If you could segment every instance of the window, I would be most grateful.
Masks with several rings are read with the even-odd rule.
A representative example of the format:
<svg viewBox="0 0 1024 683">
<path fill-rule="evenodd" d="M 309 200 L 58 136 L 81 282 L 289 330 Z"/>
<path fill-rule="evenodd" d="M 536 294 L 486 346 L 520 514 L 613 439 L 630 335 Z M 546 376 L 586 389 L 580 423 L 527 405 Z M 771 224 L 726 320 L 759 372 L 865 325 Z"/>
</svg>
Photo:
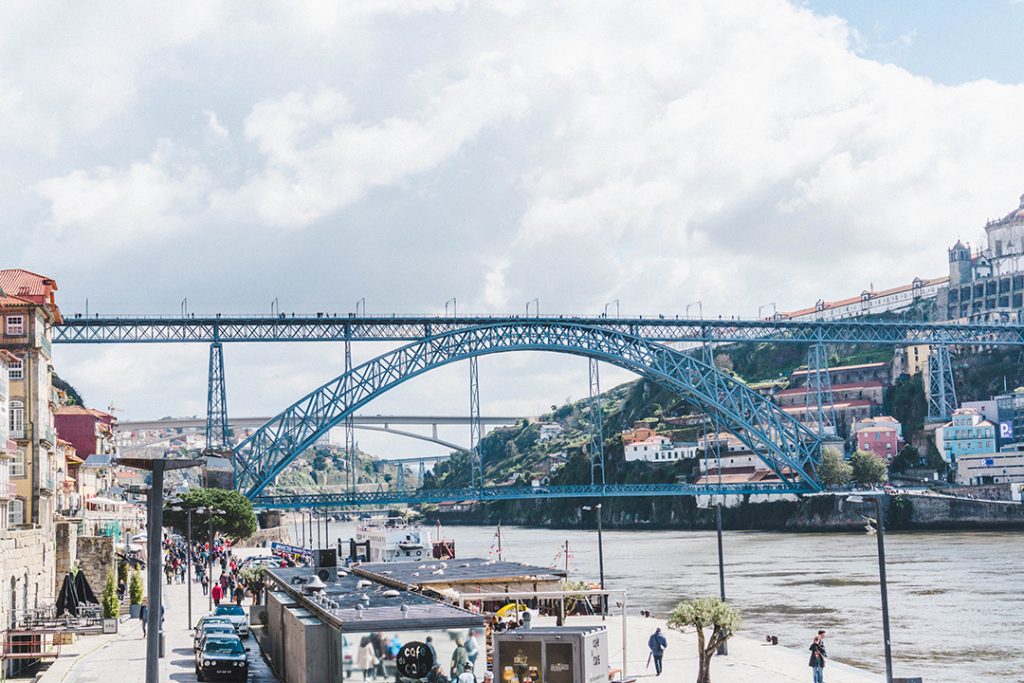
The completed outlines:
<svg viewBox="0 0 1024 683">
<path fill-rule="evenodd" d="M 24 502 L 19 499 L 15 499 L 8 502 L 8 523 L 12 526 L 24 524 Z"/>
<path fill-rule="evenodd" d="M 10 429 L 11 437 L 16 439 L 24 437 L 24 403 L 19 400 L 12 400 L 9 405 L 10 419 Z"/>
<path fill-rule="evenodd" d="M 24 336 L 25 332 L 25 318 L 21 315 L 11 315 L 6 317 L 5 322 L 5 334 L 8 336 Z"/>
<path fill-rule="evenodd" d="M 13 477 L 25 477 L 25 451 L 22 449 L 18 449 L 10 463 L 9 474 Z"/>
<path fill-rule="evenodd" d="M 8 365 L 9 380 L 20 380 L 24 379 L 24 363 L 22 359 L 10 362 Z"/>
</svg>

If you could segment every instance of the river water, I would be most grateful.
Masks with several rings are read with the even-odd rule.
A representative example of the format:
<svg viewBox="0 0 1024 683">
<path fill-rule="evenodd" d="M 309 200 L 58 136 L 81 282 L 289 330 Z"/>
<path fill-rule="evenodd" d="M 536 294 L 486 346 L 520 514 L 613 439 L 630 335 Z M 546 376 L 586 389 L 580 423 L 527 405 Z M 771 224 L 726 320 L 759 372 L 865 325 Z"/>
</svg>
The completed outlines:
<svg viewBox="0 0 1024 683">
<path fill-rule="evenodd" d="M 979 681 L 1018 683 L 1024 682 L 1024 533 L 1005 532 L 973 533 L 887 533 L 886 548 L 895 676 L 922 676 L 927 683 L 965 683 Z M 865 534 L 794 534 L 726 531 L 724 537 L 727 595 L 744 617 L 743 635 L 762 640 L 767 633 L 779 636 L 780 644 L 804 650 L 818 628 L 828 629 L 828 649 L 833 659 L 884 674 L 876 538 Z M 626 588 L 633 614 L 644 608 L 664 616 L 678 600 L 719 594 L 715 533 L 679 531 L 604 531 L 605 584 L 610 588 Z M 504 559 L 542 565 L 565 567 L 560 550 L 568 540 L 570 578 L 598 580 L 597 532 L 502 527 Z M 459 557 L 493 557 L 494 527 L 445 526 L 444 535 L 455 539 Z M 331 523 L 330 537 L 347 539 L 354 534 L 354 524 Z"/>
</svg>

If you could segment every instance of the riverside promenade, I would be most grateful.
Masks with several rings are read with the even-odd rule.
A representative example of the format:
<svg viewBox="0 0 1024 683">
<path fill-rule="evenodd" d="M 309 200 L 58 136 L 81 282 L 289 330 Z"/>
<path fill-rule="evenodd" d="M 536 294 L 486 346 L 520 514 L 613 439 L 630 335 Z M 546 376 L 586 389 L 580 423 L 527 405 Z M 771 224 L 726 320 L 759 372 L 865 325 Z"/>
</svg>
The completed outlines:
<svg viewBox="0 0 1024 683">
<path fill-rule="evenodd" d="M 729 656 L 712 658 L 711 676 L 713 683 L 805 683 L 812 680 L 812 671 L 808 665 L 809 653 L 806 649 L 809 644 L 793 644 L 792 648 L 781 645 L 775 646 L 739 635 L 729 640 Z M 698 669 L 696 637 L 694 630 L 682 633 L 668 629 L 665 620 L 631 615 L 627 619 L 627 675 L 641 679 L 655 678 L 653 662 L 648 666 L 649 651 L 646 641 L 659 626 L 669 643 L 663 660 L 664 670 L 660 679 L 673 683 L 688 683 L 696 680 Z M 837 662 L 829 662 L 826 668 L 826 680 L 830 683 L 882 683 L 885 677 L 867 672 Z M 621 660 L 621 616 L 610 616 L 603 623 L 609 630 L 609 657 L 613 665 Z M 572 626 L 602 624 L 600 617 L 571 617 L 566 624 Z M 554 619 L 542 618 L 537 620 L 537 625 L 554 625 Z"/>
<path fill-rule="evenodd" d="M 125 617 L 119 624 L 118 634 L 88 636 L 80 638 L 75 644 L 62 646 L 60 657 L 36 678 L 39 683 L 145 683 L 145 645 L 140 620 Z M 181 583 L 163 586 L 163 599 L 165 606 L 165 656 L 160 662 L 162 683 L 190 683 L 196 680 L 192 645 L 193 633 L 189 630 L 186 586 Z M 263 659 L 256 638 L 251 636 L 244 643 L 249 650 L 249 682 L 254 683 L 279 683 Z M 208 600 L 197 583 L 192 588 L 193 622 L 208 612 Z"/>
</svg>

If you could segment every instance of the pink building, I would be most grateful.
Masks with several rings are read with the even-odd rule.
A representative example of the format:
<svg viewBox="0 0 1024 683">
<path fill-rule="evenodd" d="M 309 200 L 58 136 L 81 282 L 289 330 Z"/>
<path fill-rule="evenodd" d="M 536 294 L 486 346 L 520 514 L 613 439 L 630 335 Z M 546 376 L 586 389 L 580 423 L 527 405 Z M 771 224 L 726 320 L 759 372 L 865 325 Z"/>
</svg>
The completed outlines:
<svg viewBox="0 0 1024 683">
<path fill-rule="evenodd" d="M 890 425 L 877 425 L 862 428 L 856 432 L 856 446 L 857 450 L 869 452 L 886 460 L 891 460 L 899 451 L 902 445 L 897 427 Z"/>
</svg>

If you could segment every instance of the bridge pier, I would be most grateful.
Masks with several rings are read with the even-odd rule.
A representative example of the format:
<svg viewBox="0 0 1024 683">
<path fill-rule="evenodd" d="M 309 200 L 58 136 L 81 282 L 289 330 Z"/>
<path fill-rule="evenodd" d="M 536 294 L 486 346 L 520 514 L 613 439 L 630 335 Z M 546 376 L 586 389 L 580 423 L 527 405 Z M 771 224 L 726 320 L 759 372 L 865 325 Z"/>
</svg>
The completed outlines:
<svg viewBox="0 0 1024 683">
<path fill-rule="evenodd" d="M 931 345 L 928 360 L 929 383 L 928 390 L 928 412 L 925 422 L 932 423 L 943 423 L 950 420 L 953 412 L 958 408 L 955 384 L 948 345 Z"/>
<path fill-rule="evenodd" d="M 482 453 L 481 454 L 483 432 L 480 418 L 479 395 L 479 379 L 478 360 L 476 356 L 469 358 L 470 368 L 470 441 L 471 475 L 472 476 L 471 487 L 478 488 L 483 486 Z"/>
<path fill-rule="evenodd" d="M 228 424 L 223 353 L 223 346 L 218 340 L 210 345 L 209 362 L 207 408 L 207 418 L 205 440 L 207 451 L 219 451 L 227 449 L 230 445 L 230 438 Z"/>
<path fill-rule="evenodd" d="M 589 429 L 589 440 L 588 451 L 590 463 L 592 485 L 605 485 L 605 465 L 603 427 L 603 419 L 600 402 L 600 387 L 598 361 L 594 358 L 589 358 L 589 408 L 590 412 Z"/>
<path fill-rule="evenodd" d="M 828 348 L 826 343 L 818 342 L 813 344 L 808 348 L 807 361 L 807 378 L 805 398 L 805 420 L 814 421 L 818 437 L 837 435 L 834 405 L 828 361 Z"/>
</svg>

